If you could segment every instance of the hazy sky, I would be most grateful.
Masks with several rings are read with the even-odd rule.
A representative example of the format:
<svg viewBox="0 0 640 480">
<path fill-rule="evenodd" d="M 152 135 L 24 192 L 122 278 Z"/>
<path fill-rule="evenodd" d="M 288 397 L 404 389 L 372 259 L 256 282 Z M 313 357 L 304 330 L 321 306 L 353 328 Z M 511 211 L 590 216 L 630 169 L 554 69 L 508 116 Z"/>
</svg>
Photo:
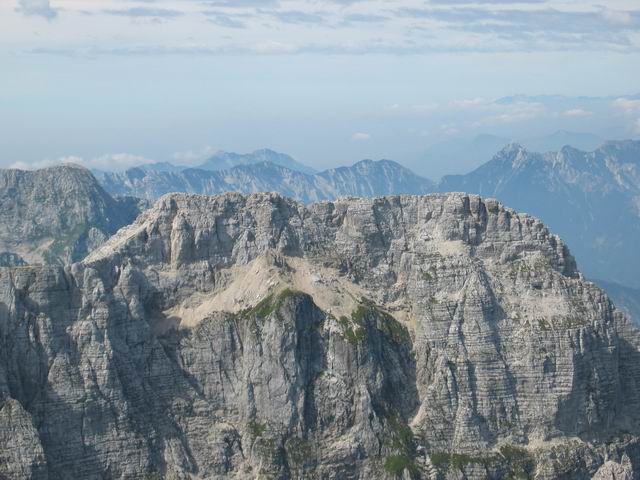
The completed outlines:
<svg viewBox="0 0 640 480">
<path fill-rule="evenodd" d="M 127 166 L 147 159 L 197 162 L 199 157 L 218 149 L 244 152 L 265 146 L 289 153 L 318 168 L 354 162 L 362 158 L 391 158 L 414 166 L 431 143 L 488 133 L 514 138 L 545 135 L 559 129 L 594 133 L 610 139 L 640 135 L 640 7 L 637 0 L 510 1 L 506 0 L 166 0 L 0 0 L 0 165 L 41 165 L 70 157 L 94 166 Z M 524 95 L 504 101 L 502 97 Z"/>
</svg>

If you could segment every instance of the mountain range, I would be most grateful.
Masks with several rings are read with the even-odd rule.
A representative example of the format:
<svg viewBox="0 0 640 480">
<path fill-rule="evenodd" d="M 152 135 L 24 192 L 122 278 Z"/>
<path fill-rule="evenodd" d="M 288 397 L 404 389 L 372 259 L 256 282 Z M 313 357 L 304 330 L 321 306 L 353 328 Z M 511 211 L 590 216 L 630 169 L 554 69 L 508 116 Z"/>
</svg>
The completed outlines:
<svg viewBox="0 0 640 480">
<path fill-rule="evenodd" d="M 167 193 L 178 192 L 206 194 L 210 195 L 230 191 L 249 193 L 265 191 L 276 191 L 293 198 L 306 202 L 334 199 L 343 196 L 375 196 L 405 193 L 412 194 L 422 194 L 433 191 L 435 184 L 431 181 L 418 176 L 411 171 L 392 161 L 386 160 L 377 161 L 363 160 L 350 167 L 342 167 L 328 170 L 312 175 L 269 162 L 264 162 L 236 166 L 228 170 L 212 171 L 199 168 L 187 168 L 180 171 L 154 170 L 152 165 L 148 165 L 144 168 L 135 168 L 122 172 L 100 172 L 96 174 L 99 181 L 105 189 L 113 195 L 128 195 L 153 200 Z"/>
<path fill-rule="evenodd" d="M 95 199 L 110 220 L 101 222 L 99 239 L 103 240 L 135 216 L 135 208 L 121 218 L 108 207 L 124 202 L 131 206 L 131 200 L 121 200 L 124 195 L 152 201 L 167 193 L 178 192 L 212 194 L 233 191 L 246 192 L 275 191 L 307 203 L 349 196 L 378 196 L 400 194 L 422 194 L 433 192 L 463 191 L 496 198 L 508 205 L 541 218 L 568 243 L 587 277 L 601 283 L 619 304 L 638 317 L 640 256 L 636 253 L 640 238 L 640 141 L 607 142 L 590 153 L 567 146 L 556 152 L 536 153 L 516 144 L 509 145 L 498 152 L 493 159 L 468 174 L 443 177 L 439 183 L 432 182 L 391 161 L 361 161 L 350 167 L 343 167 L 310 174 L 270 162 L 260 162 L 262 158 L 286 159 L 291 157 L 264 149 L 247 155 L 219 154 L 206 163 L 216 166 L 241 163 L 229 169 L 213 171 L 200 168 L 186 168 L 165 164 L 154 164 L 119 172 L 95 172 L 100 185 L 85 171 L 75 169 L 76 180 L 86 184 L 85 190 L 95 192 L 84 197 Z M 49 213 L 40 214 L 36 208 L 29 213 L 51 225 L 50 234 L 42 234 L 40 242 L 12 242 L 11 236 L 25 228 L 20 223 L 23 213 L 16 211 L 7 225 L 2 248 L 7 254 L 0 261 L 8 265 L 21 260 L 36 264 L 59 250 L 61 230 L 58 221 L 49 222 Z M 77 261 L 93 247 L 84 246 L 90 229 L 85 229 L 71 240 L 65 242 L 64 252 L 53 256 Z M 58 180 L 50 179 L 51 185 L 64 185 L 68 170 L 60 170 L 67 173 Z M 55 188 L 38 186 L 34 191 L 55 193 Z M 8 185 L 3 198 L 14 198 Z M 32 238 L 37 234 L 30 232 L 17 238 Z M 82 226 L 98 222 L 82 219 Z M 8 213 L 14 208 L 5 199 Z M 26 205 L 35 200 L 28 197 L 23 200 Z M 53 176 L 54 169 L 40 176 Z M 54 244 L 47 243 L 54 237 L 58 239 Z M 58 199 L 44 204 L 55 205 Z"/>
<path fill-rule="evenodd" d="M 83 167 L 63 166 L 31 172 L 4 170 L 0 181 L 0 478 L 47 480 L 74 478 L 212 479 L 289 478 L 441 480 L 462 478 L 629 479 L 640 474 L 640 332 L 615 304 L 637 316 L 640 302 L 632 270 L 637 260 L 640 142 L 610 142 L 590 153 L 567 147 L 555 153 L 534 154 L 518 144 L 505 147 L 488 163 L 470 173 L 432 182 L 391 161 L 368 161 L 311 175 L 265 161 L 218 171 L 149 165 L 120 173 L 101 172 L 97 178 Z M 273 193 L 231 193 L 281 189 L 301 202 Z M 506 199 L 524 214 L 486 196 Z M 440 190 L 467 190 L 479 193 L 428 193 Z M 614 301 L 590 279 L 596 276 Z M 130 194 L 157 201 L 152 206 Z"/>
<path fill-rule="evenodd" d="M 466 175 L 444 177 L 438 187 L 440 191 L 462 191 L 479 194 L 485 197 L 494 197 L 520 211 L 525 211 L 541 218 L 570 245 L 583 270 L 589 277 L 614 282 L 640 289 L 640 258 L 637 248 L 640 243 L 640 142 L 634 141 L 608 142 L 593 152 L 584 152 L 571 147 L 565 147 L 559 151 L 544 154 L 533 153 L 518 145 L 510 145 L 497 154 L 491 161 Z"/>
<path fill-rule="evenodd" d="M 583 279 L 567 246 L 539 220 L 477 196 L 459 193 L 343 199 L 306 205 L 273 193 L 216 195 L 168 194 L 79 262 L 69 266 L 25 266 L 0 269 L 0 478 L 54 480 L 73 478 L 208 479 L 446 479 L 521 478 L 582 480 L 632 479 L 640 473 L 640 334 L 599 288 Z"/>
<path fill-rule="evenodd" d="M 519 210 L 528 212 L 541 218 L 571 246 L 584 272 L 590 277 L 640 289 L 640 279 L 637 275 L 640 263 L 636 248 L 640 241 L 640 141 L 609 142 L 589 153 L 567 146 L 556 152 L 534 153 L 519 145 L 512 144 L 503 149 L 490 161 L 466 175 L 446 176 L 438 183 L 430 181 L 391 161 L 362 161 L 352 166 L 328 170 L 312 175 L 271 163 L 256 163 L 213 172 L 196 169 L 177 171 L 154 170 L 150 165 L 143 169 L 132 169 L 122 173 L 102 173 L 98 178 L 103 187 L 113 195 L 132 195 L 152 200 L 171 192 L 214 194 L 229 191 L 248 193 L 273 190 L 305 202 L 334 199 L 343 196 L 375 196 L 397 194 L 422 194 L 430 192 L 462 191 L 493 197 Z"/>
<path fill-rule="evenodd" d="M 540 152 L 549 152 L 559 150 L 563 147 L 569 145 L 584 151 L 593 151 L 606 142 L 604 139 L 594 134 L 561 130 L 549 135 L 516 139 L 488 134 L 482 134 L 469 138 L 454 138 L 430 145 L 417 161 L 408 165 L 417 171 L 433 178 L 440 178 L 446 175 L 467 173 L 479 167 L 492 159 L 495 154 L 507 144 L 517 143 L 531 151 Z"/>
</svg>

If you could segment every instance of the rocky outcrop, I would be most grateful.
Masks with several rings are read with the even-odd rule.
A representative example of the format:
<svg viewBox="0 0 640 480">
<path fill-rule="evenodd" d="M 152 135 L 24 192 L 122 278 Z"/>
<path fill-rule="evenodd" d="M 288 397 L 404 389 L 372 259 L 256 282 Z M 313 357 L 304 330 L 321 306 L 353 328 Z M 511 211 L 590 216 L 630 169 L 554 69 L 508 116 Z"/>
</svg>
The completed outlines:
<svg viewBox="0 0 640 480">
<path fill-rule="evenodd" d="M 472 195 L 456 194 L 337 200 L 305 206 L 275 194 L 203 196 L 177 194 L 166 196 L 81 262 L 69 267 L 28 267 L 0 269 L 0 439 L 12 438 L 0 455 L 0 474 L 13 478 L 452 478 L 619 478 L 639 472 L 640 345 L 638 335 L 600 289 L 583 279 L 564 243 L 536 219 Z"/>
<path fill-rule="evenodd" d="M 114 199 L 105 192 L 90 172 L 84 168 L 70 165 L 30 171 L 12 169 L 0 170 L 0 251 L 5 251 L 0 257 L 0 265 L 20 264 L 20 262 L 57 264 L 78 261 L 123 226 L 133 222 L 140 210 L 137 199 L 126 198 Z"/>
<path fill-rule="evenodd" d="M 596 284 L 605 290 L 608 295 L 619 309 L 625 312 L 634 321 L 636 325 L 640 325 L 640 289 L 629 288 L 615 283 L 602 280 L 593 280 Z"/>
<path fill-rule="evenodd" d="M 27 263 L 18 255 L 14 253 L 10 252 L 0 252 L 0 267 L 8 267 L 23 266 Z"/>
</svg>

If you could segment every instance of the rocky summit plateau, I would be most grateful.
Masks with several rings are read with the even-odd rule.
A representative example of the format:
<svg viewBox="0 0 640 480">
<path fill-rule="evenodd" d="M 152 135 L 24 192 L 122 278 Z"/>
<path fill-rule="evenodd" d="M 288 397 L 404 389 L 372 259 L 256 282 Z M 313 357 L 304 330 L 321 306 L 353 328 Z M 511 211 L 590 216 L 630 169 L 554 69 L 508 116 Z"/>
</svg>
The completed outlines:
<svg viewBox="0 0 640 480">
<path fill-rule="evenodd" d="M 566 245 L 537 219 L 473 195 L 455 193 L 363 199 L 348 198 L 305 205 L 276 194 L 227 194 L 212 196 L 168 194 L 82 260 L 69 266 L 13 266 L 0 269 L 0 475 L 10 479 L 393 479 L 563 478 L 630 479 L 640 472 L 640 335 L 602 290 L 584 279 Z"/>
</svg>

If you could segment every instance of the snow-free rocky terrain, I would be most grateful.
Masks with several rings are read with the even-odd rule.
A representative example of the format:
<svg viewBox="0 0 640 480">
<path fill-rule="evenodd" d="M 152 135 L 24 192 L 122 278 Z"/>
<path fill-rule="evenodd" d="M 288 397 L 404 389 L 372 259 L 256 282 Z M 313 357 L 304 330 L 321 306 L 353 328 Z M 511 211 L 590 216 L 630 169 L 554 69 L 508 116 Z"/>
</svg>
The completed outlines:
<svg viewBox="0 0 640 480">
<path fill-rule="evenodd" d="M 127 197 L 113 198 L 102 188 L 88 169 L 72 165 L 66 165 L 32 171 L 13 169 L 0 169 L 0 267 L 34 263 L 65 264 L 80 260 L 123 226 L 130 224 L 137 216 L 144 205 L 137 199 Z"/>
<path fill-rule="evenodd" d="M 567 242 L 578 259 L 584 273 L 590 278 L 612 282 L 636 289 L 640 289 L 640 256 L 636 247 L 640 242 L 640 141 L 617 141 L 607 143 L 592 152 L 583 152 L 571 147 L 564 147 L 560 151 L 541 154 L 529 151 L 518 145 L 507 146 L 489 162 L 468 174 L 444 177 L 438 188 L 442 191 L 462 191 L 496 198 L 513 208 L 530 213 L 544 220 L 547 225 Z"/>
<path fill-rule="evenodd" d="M 341 200 L 304 205 L 275 194 L 202 196 L 171 193 L 80 262 L 69 266 L 18 266 L 0 269 L 0 477 L 14 479 L 103 479 L 110 478 L 225 479 L 517 478 L 626 479 L 640 472 L 640 336 L 600 289 L 583 279 L 567 247 L 538 220 L 473 195 L 443 194 Z"/>
</svg>

